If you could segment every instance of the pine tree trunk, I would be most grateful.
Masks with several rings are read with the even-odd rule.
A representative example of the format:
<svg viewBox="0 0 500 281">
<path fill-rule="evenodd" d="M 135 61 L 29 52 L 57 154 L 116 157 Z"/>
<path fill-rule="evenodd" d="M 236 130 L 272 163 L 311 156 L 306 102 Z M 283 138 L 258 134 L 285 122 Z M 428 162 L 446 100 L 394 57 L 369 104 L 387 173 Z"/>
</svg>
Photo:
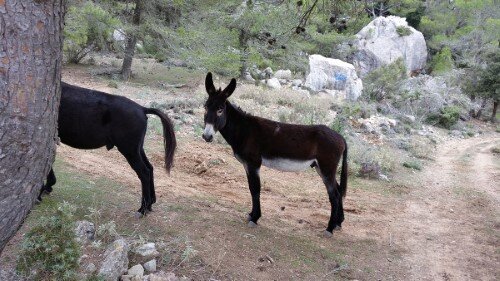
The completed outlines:
<svg viewBox="0 0 500 281">
<path fill-rule="evenodd" d="M 137 42 L 137 30 L 141 22 L 141 14 L 143 9 L 143 5 L 142 0 L 136 0 L 135 5 L 134 14 L 132 23 L 133 23 L 135 30 L 127 34 L 127 41 L 124 53 L 124 58 L 122 66 L 122 76 L 123 80 L 129 80 L 131 75 L 131 68 Z"/>
<path fill-rule="evenodd" d="M 497 100 L 495 100 L 493 104 L 493 109 L 491 118 L 491 122 L 495 123 L 496 121 L 496 117 L 498 105 L 499 101 Z"/>
<path fill-rule="evenodd" d="M 62 57 L 62 34 L 64 14 L 64 0 L 0 0 L 0 172 L 0 252 L 20 226 L 32 207 L 40 190 L 41 186 L 54 160 L 57 119 L 60 96 L 61 63 Z"/>
<path fill-rule="evenodd" d="M 240 59 L 240 77 L 243 78 L 245 77 L 245 73 L 247 72 L 248 68 L 248 41 L 249 39 L 246 33 L 243 29 L 240 29 L 239 38 L 240 48 L 242 48 L 242 53 Z"/>
</svg>

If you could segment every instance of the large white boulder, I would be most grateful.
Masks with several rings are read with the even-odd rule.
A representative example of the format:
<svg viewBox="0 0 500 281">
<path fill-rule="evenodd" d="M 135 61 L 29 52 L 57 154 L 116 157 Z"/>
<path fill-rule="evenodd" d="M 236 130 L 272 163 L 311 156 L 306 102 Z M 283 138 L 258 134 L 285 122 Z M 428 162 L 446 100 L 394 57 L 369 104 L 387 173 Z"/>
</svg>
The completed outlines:
<svg viewBox="0 0 500 281">
<path fill-rule="evenodd" d="M 394 16 L 380 17 L 375 19 L 362 29 L 356 34 L 355 47 L 359 50 L 354 54 L 353 63 L 361 77 L 363 77 L 373 70 L 381 66 L 389 64 L 402 57 L 408 73 L 421 71 L 424 67 L 427 59 L 427 49 L 425 40 L 423 34 L 412 27 L 408 25 L 405 18 Z"/>
<path fill-rule="evenodd" d="M 357 76 L 356 71 L 353 65 L 337 59 L 327 58 L 320 55 L 311 55 L 309 58 L 309 63 L 310 71 L 308 75 L 304 86 L 314 91 L 325 91 L 337 98 L 341 99 L 356 100 L 361 95 L 363 87 L 361 79 Z"/>
</svg>

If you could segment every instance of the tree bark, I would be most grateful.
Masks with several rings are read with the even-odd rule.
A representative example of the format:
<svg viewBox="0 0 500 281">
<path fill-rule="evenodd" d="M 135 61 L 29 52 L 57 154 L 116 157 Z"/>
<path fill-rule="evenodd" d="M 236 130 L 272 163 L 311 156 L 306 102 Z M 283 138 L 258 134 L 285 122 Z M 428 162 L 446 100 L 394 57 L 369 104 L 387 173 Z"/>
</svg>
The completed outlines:
<svg viewBox="0 0 500 281">
<path fill-rule="evenodd" d="M 127 41 L 124 53 L 124 58 L 122 66 L 122 76 L 123 80 L 129 80 L 131 75 L 131 71 L 132 61 L 134 56 L 136 43 L 137 43 L 137 34 L 141 21 L 141 17 L 143 6 L 142 0 L 136 0 L 135 5 L 134 14 L 132 23 L 135 30 L 128 32 L 127 37 Z"/>
<path fill-rule="evenodd" d="M 239 31 L 239 42 L 240 46 L 242 49 L 242 53 L 240 59 L 240 77 L 243 78 L 245 77 L 245 73 L 248 69 L 248 63 L 247 65 L 248 59 L 248 43 L 249 39 L 245 30 L 241 29 Z"/>
<path fill-rule="evenodd" d="M 61 64 L 62 58 L 62 36 L 64 12 L 64 0 L 0 0 L 0 172 L 0 252 L 20 226 L 32 207 L 39 192 L 43 181 L 48 173 L 54 159 L 57 130 L 57 120 L 60 95 Z"/>
<path fill-rule="evenodd" d="M 493 109 L 492 111 L 491 122 L 496 123 L 496 117 L 498 106 L 499 101 L 497 100 L 496 99 L 493 103 Z"/>
</svg>

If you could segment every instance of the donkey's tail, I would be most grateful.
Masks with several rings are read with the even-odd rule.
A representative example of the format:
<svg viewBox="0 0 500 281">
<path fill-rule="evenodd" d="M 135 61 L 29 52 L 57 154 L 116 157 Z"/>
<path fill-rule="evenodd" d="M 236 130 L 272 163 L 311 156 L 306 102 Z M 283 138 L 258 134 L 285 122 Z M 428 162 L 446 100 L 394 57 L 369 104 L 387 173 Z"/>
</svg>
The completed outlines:
<svg viewBox="0 0 500 281">
<path fill-rule="evenodd" d="M 165 155 L 165 167 L 168 173 L 169 173 L 173 164 L 173 160 L 176 147 L 176 139 L 172 122 L 168 116 L 160 110 L 153 108 L 144 108 L 145 114 L 154 114 L 160 118 L 163 126 L 163 131 Z"/>
<path fill-rule="evenodd" d="M 342 197 L 346 196 L 347 187 L 348 169 L 348 163 L 347 158 L 348 148 L 347 143 L 345 139 L 343 139 L 345 146 L 345 147 L 342 158 L 343 158 L 342 163 L 341 175 L 340 178 L 339 191 Z"/>
</svg>

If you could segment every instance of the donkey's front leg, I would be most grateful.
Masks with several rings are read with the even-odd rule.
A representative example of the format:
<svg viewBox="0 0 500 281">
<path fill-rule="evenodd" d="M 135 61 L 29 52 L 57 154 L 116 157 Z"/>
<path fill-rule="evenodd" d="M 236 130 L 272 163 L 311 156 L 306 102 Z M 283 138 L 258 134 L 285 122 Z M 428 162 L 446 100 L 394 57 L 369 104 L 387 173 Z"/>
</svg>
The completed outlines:
<svg viewBox="0 0 500 281">
<path fill-rule="evenodd" d="M 252 199 L 252 210 L 248 217 L 248 221 L 250 222 L 247 224 L 251 227 L 255 227 L 259 218 L 261 217 L 260 198 L 260 192 L 261 188 L 259 172 L 260 168 L 261 167 L 245 165 L 249 187 L 251 193 Z"/>
</svg>

